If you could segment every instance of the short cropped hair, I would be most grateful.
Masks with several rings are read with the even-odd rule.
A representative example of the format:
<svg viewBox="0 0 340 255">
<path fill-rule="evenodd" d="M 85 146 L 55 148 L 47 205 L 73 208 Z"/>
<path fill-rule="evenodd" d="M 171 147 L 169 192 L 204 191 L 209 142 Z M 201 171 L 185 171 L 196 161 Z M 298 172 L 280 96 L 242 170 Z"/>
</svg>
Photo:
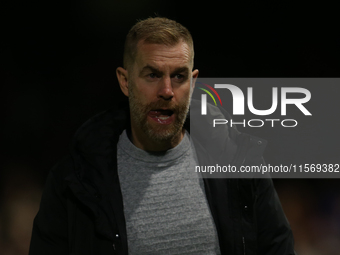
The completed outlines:
<svg viewBox="0 0 340 255">
<path fill-rule="evenodd" d="M 193 40 L 191 35 L 187 28 L 175 21 L 167 18 L 161 17 L 154 17 L 139 21 L 131 28 L 127 35 L 125 43 L 124 48 L 123 64 L 125 69 L 131 68 L 135 60 L 137 54 L 137 50 L 138 42 L 142 40 L 147 43 L 161 44 L 170 46 L 174 46 L 182 40 L 189 46 L 191 53 L 192 60 L 193 62 L 194 55 Z"/>
</svg>

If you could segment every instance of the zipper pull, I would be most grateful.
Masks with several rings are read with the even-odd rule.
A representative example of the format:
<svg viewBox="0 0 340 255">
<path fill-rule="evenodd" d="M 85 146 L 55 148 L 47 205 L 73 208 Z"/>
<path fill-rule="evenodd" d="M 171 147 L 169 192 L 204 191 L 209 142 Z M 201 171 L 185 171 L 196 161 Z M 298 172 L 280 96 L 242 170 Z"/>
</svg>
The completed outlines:
<svg viewBox="0 0 340 255">
<path fill-rule="evenodd" d="M 115 237 L 116 241 L 115 242 L 114 240 L 112 245 L 114 250 L 116 250 L 116 244 L 114 243 L 118 242 L 117 246 L 118 245 L 119 248 L 119 240 L 117 240 L 121 237 L 120 236 L 117 232 L 115 235 Z"/>
</svg>

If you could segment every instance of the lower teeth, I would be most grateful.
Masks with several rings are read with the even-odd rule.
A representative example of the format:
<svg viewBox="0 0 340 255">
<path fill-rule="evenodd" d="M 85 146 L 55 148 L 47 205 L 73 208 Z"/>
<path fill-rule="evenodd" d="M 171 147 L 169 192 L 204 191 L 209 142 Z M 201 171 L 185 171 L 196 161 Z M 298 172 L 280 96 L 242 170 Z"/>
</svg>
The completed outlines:
<svg viewBox="0 0 340 255">
<path fill-rule="evenodd" d="M 157 118 L 160 118 L 158 119 L 165 120 L 169 118 L 169 116 L 161 116 Z"/>
</svg>

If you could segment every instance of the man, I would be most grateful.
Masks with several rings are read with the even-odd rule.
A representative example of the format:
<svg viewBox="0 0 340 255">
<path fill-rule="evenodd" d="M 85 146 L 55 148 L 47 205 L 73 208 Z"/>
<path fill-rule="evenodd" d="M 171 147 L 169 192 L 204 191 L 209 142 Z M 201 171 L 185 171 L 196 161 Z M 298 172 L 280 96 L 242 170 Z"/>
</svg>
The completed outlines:
<svg viewBox="0 0 340 255">
<path fill-rule="evenodd" d="M 71 154 L 53 168 L 48 178 L 39 211 L 34 222 L 30 254 L 223 254 L 294 254 L 292 233 L 270 179 L 208 179 L 194 178 L 191 170 L 206 153 L 203 145 L 197 141 L 191 146 L 187 115 L 191 96 L 198 70 L 193 70 L 193 41 L 187 29 L 175 21 L 164 18 L 150 18 L 137 23 L 128 33 L 124 53 L 124 68 L 119 67 L 116 71 L 121 90 L 129 99 L 129 105 L 115 107 L 91 119 L 78 130 L 73 141 Z M 258 162 L 262 160 L 259 140 L 231 129 L 226 131 L 223 146 L 227 157 L 237 164 L 244 162 Z M 211 112 L 217 114 L 228 114 L 213 108 Z"/>
</svg>

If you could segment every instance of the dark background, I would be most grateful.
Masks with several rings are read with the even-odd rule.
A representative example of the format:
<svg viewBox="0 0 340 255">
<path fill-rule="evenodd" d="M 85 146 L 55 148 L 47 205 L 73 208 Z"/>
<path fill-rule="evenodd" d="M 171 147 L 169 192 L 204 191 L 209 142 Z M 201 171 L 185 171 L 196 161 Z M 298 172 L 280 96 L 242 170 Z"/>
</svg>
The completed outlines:
<svg viewBox="0 0 340 255">
<path fill-rule="evenodd" d="M 244 1 L 237 3 L 219 3 L 212 1 L 186 3 L 182 1 L 118 1 L 100 0 L 96 1 L 75 1 L 13 2 L 5 4 L 2 10 L 1 69 L 1 131 L 0 194 L 1 198 L 0 243 L 0 254 L 26 254 L 30 236 L 32 218 L 36 213 L 45 179 L 50 168 L 62 157 L 68 153 L 69 142 L 78 127 L 93 115 L 108 108 L 122 96 L 115 75 L 115 68 L 122 65 L 123 44 L 128 30 L 136 21 L 156 14 L 177 20 L 191 31 L 195 45 L 195 68 L 199 68 L 201 77 L 339 77 L 339 56 L 340 37 L 337 29 L 331 29 L 336 23 L 335 6 L 317 3 L 313 5 Z M 274 180 L 285 211 L 293 229 L 299 254 L 308 254 L 311 249 L 317 254 L 337 254 L 340 237 L 340 191 L 338 179 L 300 180 Z M 271 141 L 267 151 L 267 161 L 278 162 L 282 160 L 300 162 L 310 158 L 310 151 L 334 160 L 326 163 L 339 163 L 337 112 L 339 108 L 338 97 L 340 88 L 334 87 L 329 92 L 322 88 L 312 93 L 310 108 L 319 114 L 313 120 L 313 126 L 308 124 L 297 130 L 281 131 L 255 130 L 256 135 Z M 327 109 L 322 108 L 328 103 Z"/>
</svg>

